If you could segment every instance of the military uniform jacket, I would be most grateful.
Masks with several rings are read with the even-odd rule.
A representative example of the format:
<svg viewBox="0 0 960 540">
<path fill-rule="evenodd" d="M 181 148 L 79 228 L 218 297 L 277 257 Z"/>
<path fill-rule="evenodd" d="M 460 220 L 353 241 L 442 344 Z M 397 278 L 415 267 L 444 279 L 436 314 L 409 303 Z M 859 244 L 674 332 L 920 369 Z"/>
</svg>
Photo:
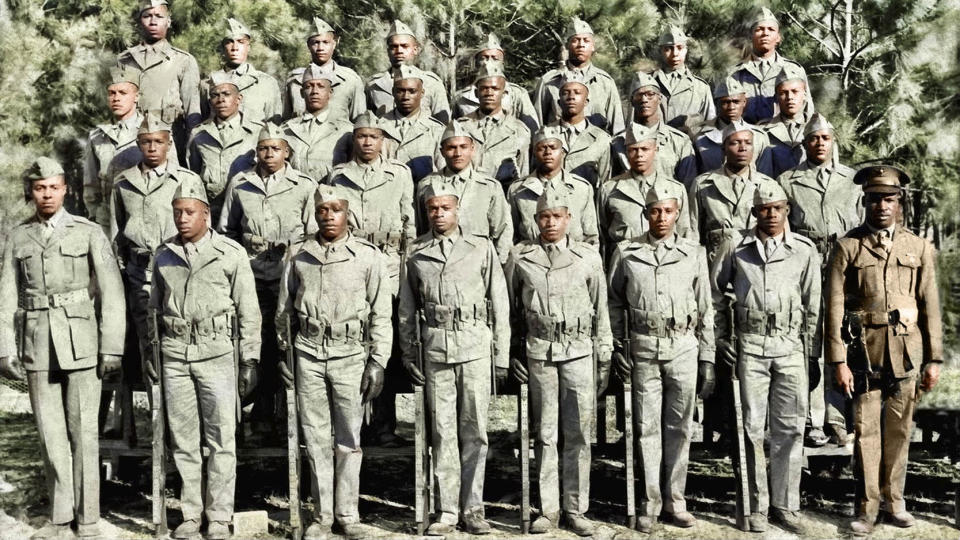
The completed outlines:
<svg viewBox="0 0 960 540">
<path fill-rule="evenodd" d="M 337 118 L 330 111 L 329 107 L 315 116 L 310 113 L 304 113 L 285 122 L 282 126 L 291 150 L 290 163 L 297 169 L 307 174 L 318 181 L 323 181 L 334 166 L 350 160 L 353 125 L 345 118 Z"/>
<path fill-rule="evenodd" d="M 367 103 L 364 91 L 364 85 L 362 80 L 356 72 L 350 68 L 339 64 L 332 60 L 320 68 L 321 72 L 332 74 L 334 80 L 331 87 L 333 91 L 328 107 L 334 117 L 352 122 L 367 109 Z M 299 116 L 306 112 L 305 103 L 301 92 L 302 88 L 302 76 L 307 67 L 293 69 L 288 76 L 284 95 L 283 118 L 287 119 Z"/>
<path fill-rule="evenodd" d="M 399 161 L 379 158 L 376 162 L 365 165 L 353 160 L 337 166 L 331 172 L 326 183 L 345 187 L 349 201 L 349 207 L 354 220 L 355 234 L 360 237 L 366 237 L 383 250 L 396 253 L 403 235 L 411 242 L 415 237 L 414 185 L 408 168 Z"/>
<path fill-rule="evenodd" d="M 44 225 L 36 215 L 9 232 L 4 248 L 0 276 L 0 357 L 19 357 L 26 371 L 46 371 L 83 369 L 97 366 L 98 354 L 123 355 L 126 319 L 123 286 L 117 264 L 102 228 L 95 223 L 62 210 L 50 239 L 43 239 Z M 19 310 L 23 311 L 21 322 L 14 314 Z"/>
<path fill-rule="evenodd" d="M 209 199 L 211 203 L 223 194 L 229 180 L 239 173 L 253 167 L 256 162 L 256 150 L 258 136 L 264 124 L 239 111 L 235 116 L 225 120 L 223 129 L 212 117 L 193 129 L 187 149 L 187 161 L 190 169 L 201 176 Z"/>
<path fill-rule="evenodd" d="M 806 81 L 805 71 L 801 65 L 782 56 L 777 52 L 771 62 L 771 66 L 764 72 L 760 66 L 761 60 L 754 57 L 740 63 L 734 68 L 730 76 L 739 81 L 746 91 L 747 102 L 743 115 L 743 120 L 752 124 L 757 124 L 766 119 L 772 118 L 776 113 L 776 79 L 785 64 L 790 64 L 791 71 L 798 70 L 803 73 Z M 812 104 L 808 92 L 807 101 Z M 812 106 L 808 108 L 812 111 Z"/>
<path fill-rule="evenodd" d="M 509 209 L 501 185 L 495 180 L 477 171 L 471 166 L 459 172 L 455 173 L 446 168 L 439 173 L 428 176 L 416 186 L 416 220 L 418 232 L 429 232 L 430 226 L 423 194 L 428 186 L 446 184 L 459 195 L 458 225 L 467 233 L 488 238 L 494 243 L 501 263 L 505 262 L 513 243 L 513 227 Z"/>
<path fill-rule="evenodd" d="M 787 171 L 806 161 L 806 150 L 803 143 L 804 139 L 803 132 L 809 117 L 803 115 L 793 121 L 779 117 L 761 125 L 767 134 L 770 146 L 767 151 L 770 155 L 772 174 L 770 176 L 775 178 Z"/>
<path fill-rule="evenodd" d="M 942 325 L 935 267 L 935 250 L 931 243 L 899 225 L 895 229 L 889 254 L 878 244 L 877 235 L 865 224 L 852 230 L 838 242 L 829 266 L 825 294 L 827 339 L 825 359 L 830 363 L 843 363 L 847 360 L 846 346 L 841 333 L 844 311 L 859 312 L 863 322 L 863 340 L 867 357 L 875 372 L 880 372 L 888 360 L 895 378 L 913 377 L 924 363 L 943 361 Z"/>
<path fill-rule="evenodd" d="M 686 124 L 697 125 L 713 120 L 716 115 L 715 107 L 710 86 L 707 82 L 693 74 L 688 68 L 684 67 L 678 70 L 668 73 L 658 69 L 653 76 L 658 82 L 666 102 L 666 109 L 664 118 L 669 125 L 678 128 Z"/>
<path fill-rule="evenodd" d="M 138 111 L 130 118 L 114 124 L 101 124 L 89 132 L 87 145 L 85 149 L 83 199 L 87 212 L 91 219 L 104 227 L 109 227 L 110 217 L 110 203 L 114 179 L 120 172 L 136 165 L 141 161 L 142 155 L 136 143 L 137 131 L 144 118 Z"/>
<path fill-rule="evenodd" d="M 509 300 L 502 268 L 493 244 L 486 238 L 460 232 L 446 256 L 441 249 L 441 241 L 431 232 L 417 238 L 410 249 L 405 280 L 400 280 L 399 327 L 402 353 L 405 362 L 416 362 L 416 325 L 420 323 L 420 336 L 426 361 L 447 364 L 451 364 L 489 358 L 493 344 L 493 361 L 497 367 L 508 368 L 510 340 Z"/>
<path fill-rule="evenodd" d="M 585 112 L 588 122 L 605 131 L 614 138 L 621 136 L 625 128 L 624 116 L 619 94 L 615 80 L 605 71 L 591 63 L 579 70 L 568 65 L 563 69 L 549 70 L 538 82 L 533 93 L 533 102 L 541 125 L 547 125 L 560 119 L 559 100 L 559 93 L 565 70 L 572 69 L 583 72 L 583 80 L 587 82 L 589 100 Z"/>
<path fill-rule="evenodd" d="M 249 262 L 257 279 L 278 280 L 282 273 L 282 258 L 287 247 L 317 230 L 314 214 L 314 202 L 313 197 L 317 184 L 312 178 L 287 165 L 267 185 L 254 168 L 236 176 L 228 186 L 223 209 L 218 223 L 217 230 L 242 245 L 249 256 Z"/>
<path fill-rule="evenodd" d="M 697 174 L 696 159 L 690 137 L 677 129 L 667 125 L 661 118 L 656 125 L 650 127 L 657 130 L 657 154 L 656 159 L 657 167 L 671 177 L 679 181 L 689 188 Z M 627 163 L 624 141 L 620 139 L 615 141 L 620 161 Z"/>
<path fill-rule="evenodd" d="M 570 133 L 567 143 L 569 150 L 564 159 L 564 170 L 587 180 L 596 190 L 611 177 L 611 136 L 601 129 L 587 122 L 575 128 L 562 122 L 553 122 L 552 125 Z M 573 129 L 581 130 L 576 134 L 569 131 Z"/>
<path fill-rule="evenodd" d="M 645 176 L 629 171 L 603 184 L 601 192 L 600 219 L 601 226 L 610 246 L 614 246 L 621 241 L 634 239 L 647 231 L 649 225 L 643 213 L 646 208 L 646 194 L 653 186 L 663 184 L 676 184 L 681 190 L 682 195 L 678 203 L 678 216 L 674 228 L 680 236 L 698 238 L 691 231 L 689 209 L 686 192 L 681 184 L 663 172 L 656 170 L 651 175 Z"/>
<path fill-rule="evenodd" d="M 442 167 L 442 160 L 439 156 L 439 144 L 445 126 L 441 122 L 430 116 L 426 109 L 422 107 L 407 117 L 403 117 L 395 109 L 388 112 L 382 119 L 388 139 L 384 144 L 384 156 L 404 162 L 410 169 L 414 183 Z"/>
<path fill-rule="evenodd" d="M 536 222 L 536 212 L 537 200 L 544 190 L 547 181 L 564 193 L 570 206 L 568 210 L 571 215 L 568 236 L 575 241 L 583 241 L 593 244 L 599 243 L 599 234 L 596 205 L 593 187 L 583 178 L 565 171 L 561 171 L 549 179 L 543 179 L 536 173 L 529 175 L 525 179 L 516 181 L 508 188 L 507 199 L 511 207 L 515 244 L 525 240 L 534 241 L 540 237 L 539 227 Z"/>
<path fill-rule="evenodd" d="M 127 49 L 118 56 L 118 64 L 135 70 L 141 74 L 139 110 L 144 111 L 175 111 L 176 117 L 184 117 L 188 129 L 198 125 L 202 119 L 199 89 L 200 82 L 199 69 L 195 58 L 187 52 L 172 46 L 165 38 L 151 45 L 143 43 Z M 174 118 L 166 118 L 172 122 Z"/>
<path fill-rule="evenodd" d="M 442 125 L 449 121 L 451 114 L 449 102 L 444 84 L 441 78 L 430 70 L 420 69 L 426 78 L 422 81 L 424 93 L 421 104 L 421 108 L 426 111 Z M 395 103 L 393 92 L 394 76 L 393 69 L 375 74 L 366 85 L 367 108 L 382 116 L 395 110 Z"/>
<path fill-rule="evenodd" d="M 731 340 L 728 306 L 733 305 L 734 319 L 733 324 L 743 352 L 757 356 L 778 357 L 804 352 L 801 336 L 804 332 L 808 337 L 807 355 L 815 357 L 821 349 L 820 310 L 821 302 L 821 284 L 820 261 L 814 245 L 806 237 L 785 230 L 781 243 L 769 260 L 765 260 L 764 249 L 755 228 L 737 233 L 723 243 L 711 269 L 711 279 L 716 317 L 717 340 Z"/>
<path fill-rule="evenodd" d="M 154 263 L 150 302 L 151 308 L 156 309 L 162 329 L 160 348 L 165 358 L 194 362 L 205 360 L 232 353 L 234 346 L 232 339 L 233 320 L 236 316 L 239 337 L 239 351 L 242 362 L 255 362 L 259 359 L 261 343 L 261 317 L 254 278 L 243 246 L 209 229 L 207 237 L 197 245 L 197 251 L 188 257 L 179 236 L 168 241 L 158 250 Z"/>
<path fill-rule="evenodd" d="M 716 119 L 704 127 L 694 140 L 693 145 L 696 156 L 697 172 L 701 174 L 722 168 L 724 161 L 723 137 L 722 133 L 726 123 Z M 773 169 L 772 158 L 769 151 L 770 142 L 765 131 L 759 127 L 751 126 L 753 137 L 754 163 L 758 171 L 773 178 Z"/>
<path fill-rule="evenodd" d="M 295 348 L 322 360 L 360 354 L 369 346 L 369 358 L 385 368 L 390 355 L 393 340 L 391 291 L 387 281 L 383 256 L 373 244 L 350 235 L 325 245 L 313 237 L 292 248 L 285 263 L 278 305 L 277 328 L 283 328 L 282 317 L 288 314 L 299 327 L 295 340 Z"/>
<path fill-rule="evenodd" d="M 609 304 L 611 325 L 616 342 L 622 343 L 629 313 L 629 337 L 631 341 L 631 355 L 638 360 L 668 361 L 697 350 L 700 362 L 714 362 L 714 313 L 712 303 L 706 254 L 703 247 L 673 233 L 658 244 L 647 232 L 635 239 L 619 243 L 610 259 L 609 272 Z"/>
<path fill-rule="evenodd" d="M 235 74 L 239 90 L 243 98 L 241 109 L 247 118 L 260 122 L 268 122 L 277 123 L 281 120 L 282 107 L 280 89 L 276 79 L 267 73 L 258 70 L 248 63 L 243 63 L 235 69 L 225 69 L 224 72 Z M 210 117 L 209 92 L 208 81 L 204 80 L 201 84 L 201 108 L 205 119 Z"/>
<path fill-rule="evenodd" d="M 862 192 L 859 186 L 853 183 L 854 170 L 837 162 L 826 162 L 817 166 L 808 160 L 796 167 L 782 174 L 777 180 L 787 194 L 791 207 L 789 221 L 792 230 L 812 240 L 817 246 L 818 251 L 824 263 L 833 242 L 861 223 L 863 215 Z"/>
<path fill-rule="evenodd" d="M 522 122 L 528 129 L 530 133 L 535 133 L 540 127 L 537 113 L 526 89 L 519 85 L 507 82 L 501 102 L 503 111 Z M 475 84 L 459 91 L 454 106 L 454 117 L 458 118 L 471 115 L 478 110 L 480 105 Z"/>
<path fill-rule="evenodd" d="M 690 226 L 699 235 L 700 243 L 706 246 L 708 253 L 712 255 L 723 239 L 728 238 L 733 232 L 752 227 L 755 221 L 751 213 L 755 189 L 761 182 L 774 182 L 771 178 L 759 173 L 751 166 L 748 178 L 732 176 L 724 167 L 696 177 L 690 196 Z"/>
<path fill-rule="evenodd" d="M 512 249 L 504 269 L 512 306 L 513 328 L 527 330 L 525 335 L 514 334 L 515 342 L 525 338 L 526 358 L 542 361 L 558 362 L 585 357 L 601 350 L 609 352 L 613 347 L 608 314 L 606 281 L 601 259 L 594 246 L 569 240 L 567 246 L 559 247 L 552 261 L 545 248 L 539 241 L 523 242 Z"/>
<path fill-rule="evenodd" d="M 531 135 L 526 125 L 514 116 L 503 112 L 484 116 L 478 109 L 459 120 L 467 126 L 478 143 L 473 162 L 477 170 L 493 177 L 505 187 L 515 180 L 525 177 L 529 171 L 529 159 Z"/>
</svg>

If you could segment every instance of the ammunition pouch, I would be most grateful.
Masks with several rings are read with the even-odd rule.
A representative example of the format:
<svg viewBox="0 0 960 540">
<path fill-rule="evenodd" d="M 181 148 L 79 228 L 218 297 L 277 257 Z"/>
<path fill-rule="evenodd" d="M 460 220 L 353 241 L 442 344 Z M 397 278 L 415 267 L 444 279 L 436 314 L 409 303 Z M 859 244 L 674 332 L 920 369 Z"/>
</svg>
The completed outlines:
<svg viewBox="0 0 960 540">
<path fill-rule="evenodd" d="M 685 335 L 695 330 L 699 322 L 698 312 L 695 310 L 686 314 L 667 316 L 660 312 L 630 308 L 630 328 L 632 332 L 643 335 L 661 338 L 670 338 Z"/>
<path fill-rule="evenodd" d="M 781 336 L 794 333 L 800 330 L 804 323 L 803 310 L 772 312 L 737 307 L 736 312 L 736 327 L 739 333 L 761 335 L 769 337 Z"/>
<path fill-rule="evenodd" d="M 325 345 L 338 345 L 354 343 L 359 341 L 363 334 L 363 325 L 360 320 L 352 321 L 343 323 L 329 324 L 324 321 L 306 316 L 302 315 L 299 317 L 300 329 L 299 334 L 308 339 L 319 342 Z"/>
<path fill-rule="evenodd" d="M 352 233 L 356 236 L 362 238 L 373 244 L 383 252 L 388 247 L 399 250 L 403 237 L 403 233 L 399 232 L 381 231 L 370 232 L 361 230 L 357 230 Z"/>
<path fill-rule="evenodd" d="M 274 241 L 268 241 L 257 235 L 247 233 L 242 236 L 242 244 L 249 254 L 268 261 L 278 261 L 282 259 L 285 253 L 288 243 L 285 241 L 278 242 Z"/>
<path fill-rule="evenodd" d="M 824 235 L 815 230 L 798 228 L 794 231 L 812 241 L 821 257 L 823 264 L 826 264 L 826 256 L 836 241 L 838 237 L 836 233 Z"/>
<path fill-rule="evenodd" d="M 528 336 L 552 342 L 564 342 L 591 337 L 593 333 L 593 316 L 568 319 L 562 320 L 552 316 L 528 311 L 524 314 L 528 331 Z"/>
<path fill-rule="evenodd" d="M 426 303 L 424 310 L 425 322 L 428 327 L 449 330 L 457 330 L 466 325 L 486 324 L 487 314 L 486 304 L 474 304 L 463 306 L 450 306 L 433 303 Z"/>
<path fill-rule="evenodd" d="M 164 331 L 163 335 L 184 343 L 198 344 L 202 342 L 219 338 L 233 339 L 233 313 L 222 313 L 212 317 L 197 321 L 192 321 L 169 315 L 163 315 L 162 322 Z"/>
</svg>

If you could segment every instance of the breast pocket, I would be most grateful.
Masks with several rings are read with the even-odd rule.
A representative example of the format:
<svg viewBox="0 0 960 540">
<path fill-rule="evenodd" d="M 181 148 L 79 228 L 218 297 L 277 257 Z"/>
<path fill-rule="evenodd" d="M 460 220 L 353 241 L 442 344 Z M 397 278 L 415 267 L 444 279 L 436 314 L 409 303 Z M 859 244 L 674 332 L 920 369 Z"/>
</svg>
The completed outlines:
<svg viewBox="0 0 960 540">
<path fill-rule="evenodd" d="M 867 296 L 874 296 L 882 293 L 881 279 L 879 275 L 880 267 L 875 259 L 867 255 L 860 255 L 851 263 L 857 275 L 857 281 L 859 289 L 862 295 Z"/>
<path fill-rule="evenodd" d="M 82 282 L 83 285 L 89 278 L 88 253 L 88 244 L 81 239 L 81 241 L 66 241 L 61 244 L 60 253 L 63 259 L 64 270 L 70 273 L 68 277 L 74 283 Z"/>
<path fill-rule="evenodd" d="M 898 282 L 901 294 L 912 294 L 916 284 L 916 275 L 921 262 L 915 254 L 901 254 L 897 256 L 897 266 Z"/>
<path fill-rule="evenodd" d="M 42 266 L 41 255 L 39 251 L 27 249 L 14 249 L 14 258 L 20 274 L 26 283 L 37 283 L 42 280 Z"/>
</svg>

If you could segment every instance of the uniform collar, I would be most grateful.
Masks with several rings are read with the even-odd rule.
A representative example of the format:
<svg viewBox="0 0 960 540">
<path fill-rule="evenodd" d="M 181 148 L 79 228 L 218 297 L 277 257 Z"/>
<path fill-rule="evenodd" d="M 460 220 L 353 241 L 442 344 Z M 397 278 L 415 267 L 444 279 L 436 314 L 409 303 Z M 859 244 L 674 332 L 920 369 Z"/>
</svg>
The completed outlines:
<svg viewBox="0 0 960 540">
<path fill-rule="evenodd" d="M 37 214 L 37 220 L 41 225 L 50 227 L 55 229 L 63 223 L 65 218 L 67 214 L 66 210 L 61 206 L 49 219 L 45 219 Z"/>
<path fill-rule="evenodd" d="M 154 172 L 158 177 L 162 176 L 167 173 L 169 161 L 164 161 L 163 163 L 152 169 L 147 168 L 146 165 L 141 162 L 140 171 L 146 179 L 147 173 Z"/>
<path fill-rule="evenodd" d="M 340 238 L 329 242 L 323 239 L 319 231 L 316 235 L 316 239 L 319 245 L 326 250 L 331 251 L 336 251 L 344 247 L 351 235 L 347 232 Z"/>
<path fill-rule="evenodd" d="M 240 127 L 241 119 L 241 114 L 239 110 L 228 118 L 222 121 L 214 117 L 214 122 L 215 126 L 219 129 L 234 129 Z"/>
</svg>

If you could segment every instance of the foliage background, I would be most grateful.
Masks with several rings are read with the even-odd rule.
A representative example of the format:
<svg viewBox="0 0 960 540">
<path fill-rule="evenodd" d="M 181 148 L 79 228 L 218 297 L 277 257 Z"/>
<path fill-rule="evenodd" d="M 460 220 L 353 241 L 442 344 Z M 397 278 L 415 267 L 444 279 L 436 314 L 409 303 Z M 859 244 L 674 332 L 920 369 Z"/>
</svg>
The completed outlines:
<svg viewBox="0 0 960 540">
<path fill-rule="evenodd" d="M 392 18 L 404 19 L 422 38 L 421 65 L 462 86 L 472 68 L 472 55 L 488 31 L 498 33 L 507 51 L 507 71 L 512 81 L 531 88 L 537 76 L 562 61 L 561 36 L 569 16 L 578 15 L 590 22 L 599 37 L 596 62 L 624 86 L 634 71 L 656 68 L 658 34 L 667 23 L 681 23 L 693 40 L 688 64 L 707 81 L 717 81 L 748 52 L 747 25 L 758 4 L 735 0 L 359 0 L 348 2 L 307 0 L 172 0 L 172 43 L 195 54 L 203 74 L 219 67 L 217 48 L 226 16 L 237 16 L 255 31 L 251 63 L 284 81 L 288 69 L 308 63 L 304 39 L 311 16 L 322 16 L 342 33 L 337 59 L 366 77 L 387 67 L 383 37 Z M 960 97 L 960 0 L 776 0 L 768 3 L 781 20 L 782 54 L 806 66 L 817 108 L 835 124 L 843 162 L 853 165 L 871 159 L 895 160 L 912 172 L 912 224 L 931 237 L 944 252 L 941 272 L 949 334 L 954 335 L 960 309 L 960 277 L 953 262 L 960 262 L 955 241 L 960 204 Z M 0 230 L 5 230 L 30 213 L 23 202 L 20 173 L 37 154 L 51 154 L 65 164 L 72 187 L 71 210 L 82 212 L 79 194 L 86 134 L 95 124 L 109 120 L 102 82 L 117 53 L 137 41 L 132 0 L 101 0 L 97 3 L 75 0 L 0 0 Z"/>
</svg>

